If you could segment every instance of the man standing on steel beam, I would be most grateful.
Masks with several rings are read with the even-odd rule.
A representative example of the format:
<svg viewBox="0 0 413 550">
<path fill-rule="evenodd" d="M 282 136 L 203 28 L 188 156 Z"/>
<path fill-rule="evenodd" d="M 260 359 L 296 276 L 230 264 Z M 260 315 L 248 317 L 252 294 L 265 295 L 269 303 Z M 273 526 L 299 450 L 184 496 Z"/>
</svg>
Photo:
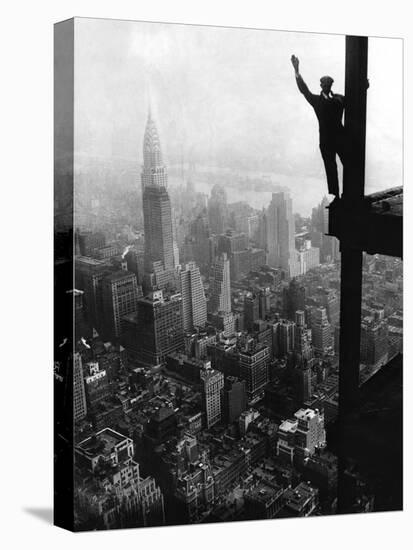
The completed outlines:
<svg viewBox="0 0 413 550">
<path fill-rule="evenodd" d="M 324 164 L 326 173 L 329 193 L 339 199 L 339 186 L 336 159 L 337 154 L 344 166 L 346 153 L 345 130 L 342 121 L 343 113 L 345 104 L 343 95 L 333 93 L 331 89 L 334 81 L 332 77 L 328 76 L 321 77 L 320 81 L 321 93 L 317 95 L 310 92 L 299 71 L 299 59 L 292 54 L 291 61 L 295 71 L 295 75 L 298 88 L 313 108 L 317 117 L 319 123 L 320 149 Z"/>
</svg>

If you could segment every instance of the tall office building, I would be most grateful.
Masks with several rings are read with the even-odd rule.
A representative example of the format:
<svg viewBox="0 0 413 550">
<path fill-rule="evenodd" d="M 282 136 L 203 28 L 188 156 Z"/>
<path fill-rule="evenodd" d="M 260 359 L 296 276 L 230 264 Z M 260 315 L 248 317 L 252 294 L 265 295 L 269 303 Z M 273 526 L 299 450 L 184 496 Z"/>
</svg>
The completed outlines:
<svg viewBox="0 0 413 550">
<path fill-rule="evenodd" d="M 248 236 L 244 233 L 237 233 L 233 230 L 227 230 L 226 234 L 218 237 L 218 254 L 225 252 L 230 261 L 230 271 L 232 280 L 236 280 L 250 271 L 251 267 L 250 255 L 250 251 L 248 248 Z"/>
<path fill-rule="evenodd" d="M 324 427 L 324 414 L 317 409 L 300 409 L 295 414 L 297 421 L 296 442 L 296 446 L 302 449 L 306 455 L 310 455 L 314 454 L 316 448 L 321 448 L 325 446 L 326 440 L 326 433 Z"/>
<path fill-rule="evenodd" d="M 259 228 L 259 215 L 257 214 L 253 214 L 247 217 L 247 230 L 248 238 L 253 241 L 258 242 Z"/>
<path fill-rule="evenodd" d="M 107 271 L 108 267 L 105 261 L 95 259 L 90 257 L 78 256 L 75 261 L 75 280 L 76 288 L 81 289 L 84 293 L 84 302 L 86 318 L 89 326 L 95 328 L 100 332 L 103 324 L 101 283 Z"/>
<path fill-rule="evenodd" d="M 233 230 L 227 230 L 225 234 L 221 235 L 216 238 L 216 248 L 217 254 L 226 253 L 230 261 L 230 272 L 232 281 L 237 281 L 243 276 L 247 274 L 252 270 L 257 269 L 261 266 L 265 265 L 266 261 L 265 250 L 250 247 L 248 237 L 246 233 L 238 233 Z"/>
<path fill-rule="evenodd" d="M 246 388 L 246 384 L 245 380 L 240 380 L 236 377 L 228 376 L 225 380 L 224 386 L 222 393 L 223 418 L 227 423 L 231 423 L 237 420 L 241 414 L 245 411 L 247 407 Z"/>
<path fill-rule="evenodd" d="M 186 238 L 185 246 L 189 253 L 188 259 L 194 259 L 203 274 L 207 274 L 210 265 L 211 259 L 210 233 L 207 216 L 204 214 L 200 214 L 190 223 L 189 234 Z"/>
<path fill-rule="evenodd" d="M 234 252 L 242 251 L 248 248 L 248 236 L 244 233 L 237 233 L 236 231 L 229 229 L 226 233 L 219 236 L 218 241 L 218 253 L 226 253 L 228 257 Z"/>
<path fill-rule="evenodd" d="M 164 296 L 162 290 L 151 292 L 148 296 L 139 298 L 137 313 L 129 315 L 124 318 L 125 329 L 122 338 L 122 343 L 130 356 L 144 366 L 150 367 L 159 366 L 167 355 L 182 348 L 184 344 L 184 334 L 182 320 L 182 299 L 180 293 L 169 296 Z"/>
<path fill-rule="evenodd" d="M 214 185 L 211 191 L 211 195 L 208 201 L 208 213 L 209 225 L 211 233 L 218 235 L 222 234 L 226 230 L 228 221 L 227 202 L 227 198 L 225 190 L 221 185 Z"/>
<path fill-rule="evenodd" d="M 322 304 L 326 309 L 328 319 L 332 326 L 338 326 L 340 322 L 340 299 L 339 294 L 336 290 L 330 289 L 323 289 L 321 296 Z"/>
<path fill-rule="evenodd" d="M 106 275 L 102 281 L 102 296 L 104 324 L 104 338 L 119 338 L 122 332 L 122 318 L 126 315 L 137 311 L 137 301 L 141 293 L 141 289 L 137 286 L 136 274 L 123 270 Z"/>
<path fill-rule="evenodd" d="M 244 301 L 244 328 L 248 331 L 252 331 L 255 322 L 260 318 L 259 313 L 259 299 L 258 295 L 254 293 L 250 293 L 250 295 L 245 296 Z"/>
<path fill-rule="evenodd" d="M 265 287 L 260 289 L 259 294 L 259 318 L 262 319 L 266 319 L 266 316 L 270 313 L 271 307 L 271 292 L 269 287 Z"/>
<path fill-rule="evenodd" d="M 253 213 L 253 208 L 247 202 L 243 201 L 236 201 L 238 202 L 233 202 L 228 205 L 228 218 L 229 226 L 239 232 L 248 233 L 248 220 L 249 216 Z"/>
<path fill-rule="evenodd" d="M 306 327 L 305 320 L 305 311 L 296 311 L 295 331 L 294 340 L 294 350 L 302 359 L 307 360 L 311 359 L 313 356 L 313 349 L 311 343 L 311 330 Z"/>
<path fill-rule="evenodd" d="M 258 246 L 263 249 L 264 249 L 266 253 L 268 252 L 267 245 L 268 221 L 267 216 L 267 212 L 264 207 L 258 215 L 257 241 Z"/>
<path fill-rule="evenodd" d="M 305 312 L 301 310 L 296 310 L 295 315 L 295 322 L 297 327 L 301 327 L 305 325 Z"/>
<path fill-rule="evenodd" d="M 204 327 L 207 319 L 207 310 L 205 294 L 200 272 L 195 262 L 189 262 L 181 272 L 180 274 L 183 316 L 183 327 L 185 331 L 191 330 L 195 327 Z"/>
<path fill-rule="evenodd" d="M 268 254 L 267 261 L 269 266 L 283 269 L 289 277 L 296 277 L 299 273 L 299 265 L 297 252 L 295 246 L 295 232 L 294 219 L 292 209 L 292 201 L 288 194 L 284 192 L 272 193 L 272 199 L 267 211 L 267 248 Z"/>
<path fill-rule="evenodd" d="M 275 356 L 280 358 L 284 357 L 290 353 L 294 351 L 295 341 L 295 334 L 296 326 L 294 322 L 288 320 L 282 319 L 273 325 L 273 348 Z"/>
<path fill-rule="evenodd" d="M 215 260 L 214 264 L 212 265 L 210 277 L 210 290 L 209 311 L 213 313 L 221 311 L 231 313 L 231 299 L 230 276 L 230 263 L 225 252 L 218 257 Z"/>
<path fill-rule="evenodd" d="M 326 443 L 326 435 L 324 427 L 324 414 L 317 409 L 301 408 L 294 414 L 295 419 L 284 420 L 280 425 L 278 430 L 277 455 L 291 462 L 296 458 L 301 461 L 307 457 L 313 455 L 317 448 L 323 448 Z"/>
<path fill-rule="evenodd" d="M 144 137 L 143 152 L 143 164 L 141 176 L 143 209 L 145 244 L 145 271 L 151 274 L 154 262 L 162 262 L 162 266 L 165 271 L 173 271 L 176 266 L 176 253 L 177 249 L 174 242 L 175 231 L 171 203 L 167 189 L 167 171 L 163 161 L 161 147 L 158 132 L 150 113 L 149 113 Z"/>
<path fill-rule="evenodd" d="M 320 249 L 316 247 L 311 246 L 311 240 L 306 240 L 302 248 L 298 251 L 299 273 L 300 275 L 304 275 L 308 271 L 317 267 L 320 265 Z"/>
<path fill-rule="evenodd" d="M 200 375 L 203 387 L 202 390 L 206 420 L 206 427 L 209 428 L 221 421 L 221 391 L 224 385 L 224 375 L 219 371 L 212 369 L 209 361 L 205 363 L 205 368 L 202 369 Z"/>
<path fill-rule="evenodd" d="M 321 353 L 325 353 L 332 345 L 332 337 L 331 326 L 328 320 L 326 308 L 320 307 L 314 310 L 312 318 L 312 338 L 313 344 L 315 351 Z"/>
<path fill-rule="evenodd" d="M 301 284 L 297 278 L 293 278 L 290 282 L 288 288 L 285 288 L 283 292 L 283 303 L 284 315 L 287 319 L 294 320 L 295 318 L 296 311 L 301 311 L 305 310 L 305 302 L 306 294 L 305 287 Z"/>
<path fill-rule="evenodd" d="M 138 284 L 141 285 L 144 279 L 144 253 L 130 248 L 124 256 L 127 263 L 127 270 L 132 272 L 136 274 Z"/>
<path fill-rule="evenodd" d="M 312 371 L 311 366 L 314 360 L 300 362 L 295 372 L 296 372 L 298 380 L 298 397 L 302 403 L 306 402 L 311 397 L 312 393 Z"/>
<path fill-rule="evenodd" d="M 311 229 L 310 233 L 312 246 L 320 249 L 320 259 L 321 263 L 327 263 L 336 261 L 339 257 L 340 254 L 339 249 L 339 241 L 334 237 L 327 235 L 328 231 L 328 211 L 327 207 L 329 203 L 327 197 L 324 197 L 321 203 L 312 210 Z"/>
<path fill-rule="evenodd" d="M 78 352 L 73 353 L 73 406 L 74 420 L 75 422 L 81 420 L 86 416 L 87 412 L 86 396 L 85 389 L 81 354 Z"/>
<path fill-rule="evenodd" d="M 387 321 L 383 320 L 376 321 L 371 317 L 365 317 L 361 324 L 361 361 L 367 365 L 378 366 L 384 365 L 388 359 L 388 326 Z"/>
<path fill-rule="evenodd" d="M 261 344 L 256 344 L 251 338 L 243 349 L 239 352 L 239 377 L 246 381 L 247 398 L 250 403 L 258 399 L 263 395 L 265 387 L 269 380 L 268 373 L 268 365 L 270 356 L 270 352 L 268 346 Z"/>
<path fill-rule="evenodd" d="M 236 319 L 234 313 L 230 312 L 219 311 L 214 313 L 210 313 L 209 318 L 210 323 L 225 337 L 229 337 L 234 335 L 235 329 L 235 323 Z"/>
</svg>

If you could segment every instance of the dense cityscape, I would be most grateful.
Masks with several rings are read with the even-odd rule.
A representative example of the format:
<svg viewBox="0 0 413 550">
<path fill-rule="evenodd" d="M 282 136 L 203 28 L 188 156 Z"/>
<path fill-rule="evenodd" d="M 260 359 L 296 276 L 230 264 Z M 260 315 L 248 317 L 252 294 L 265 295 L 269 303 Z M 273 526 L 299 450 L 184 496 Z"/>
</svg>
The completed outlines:
<svg viewBox="0 0 413 550">
<path fill-rule="evenodd" d="M 90 190 L 82 196 L 82 173 L 75 208 L 75 288 L 67 294 L 75 306 L 75 353 L 69 358 L 73 366 L 73 410 L 75 425 L 75 523 L 78 530 L 103 529 L 334 514 L 337 510 L 337 455 L 334 443 L 334 427 L 338 412 L 338 379 L 340 335 L 340 255 L 338 239 L 328 236 L 328 199 L 320 197 L 309 218 L 295 213 L 288 188 L 259 180 L 243 184 L 272 189 L 269 204 L 258 210 L 244 200 L 241 185 L 238 202 L 228 202 L 225 178 L 211 174 L 209 193 L 197 191 L 197 167 L 188 169 L 178 185 L 168 187 L 168 174 L 154 117 L 149 113 L 143 136 L 143 161 L 140 177 L 142 197 L 120 196 L 113 202 L 113 188 L 108 195 L 110 204 Z M 402 353 L 403 329 L 403 264 L 398 258 L 364 254 L 360 381 L 361 385 Z M 381 486 L 357 463 L 347 472 L 350 489 L 349 509 L 357 513 L 383 509 L 390 505 Z M 55 364 L 55 391 L 64 398 L 69 366 L 58 354 Z M 64 357 L 65 339 L 60 345 Z M 139 190 L 138 173 L 134 185 Z"/>
</svg>

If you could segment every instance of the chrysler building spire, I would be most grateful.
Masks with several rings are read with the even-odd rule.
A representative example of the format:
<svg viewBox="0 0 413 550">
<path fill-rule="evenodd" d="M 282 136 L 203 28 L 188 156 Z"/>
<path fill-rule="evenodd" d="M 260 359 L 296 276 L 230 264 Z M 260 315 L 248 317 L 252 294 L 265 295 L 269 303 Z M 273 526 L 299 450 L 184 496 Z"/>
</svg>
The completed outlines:
<svg viewBox="0 0 413 550">
<path fill-rule="evenodd" d="M 143 159 L 142 182 L 143 187 L 150 186 L 156 186 L 167 187 L 167 175 L 166 168 L 163 163 L 161 146 L 159 136 L 156 125 L 152 117 L 151 111 L 149 107 L 148 116 L 145 131 L 143 145 Z"/>
<path fill-rule="evenodd" d="M 174 240 L 174 222 L 171 203 L 167 188 L 167 170 L 163 162 L 159 136 L 155 123 L 149 110 L 144 136 L 143 149 L 143 163 L 141 175 L 143 210 L 145 242 L 145 273 L 154 273 L 154 263 L 161 262 L 162 269 L 166 271 L 174 270 L 175 266 L 180 262 L 176 252 L 176 244 Z"/>
</svg>

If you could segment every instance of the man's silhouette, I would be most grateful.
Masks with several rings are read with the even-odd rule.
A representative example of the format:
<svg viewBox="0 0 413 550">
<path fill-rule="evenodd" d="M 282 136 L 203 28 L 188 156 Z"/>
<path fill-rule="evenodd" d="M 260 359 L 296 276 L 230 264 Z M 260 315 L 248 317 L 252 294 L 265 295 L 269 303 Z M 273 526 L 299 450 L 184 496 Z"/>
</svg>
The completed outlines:
<svg viewBox="0 0 413 550">
<path fill-rule="evenodd" d="M 318 119 L 319 123 L 320 149 L 326 171 L 328 187 L 328 192 L 338 198 L 339 196 L 339 189 L 336 159 L 336 155 L 338 155 L 343 166 L 345 162 L 346 150 L 345 131 L 342 122 L 342 118 L 345 104 L 343 95 L 333 93 L 331 89 L 334 80 L 329 76 L 323 76 L 320 80 L 321 93 L 318 95 L 312 94 L 303 79 L 299 71 L 299 59 L 292 54 L 291 61 L 295 71 L 295 75 L 298 88 L 313 108 Z"/>
</svg>

